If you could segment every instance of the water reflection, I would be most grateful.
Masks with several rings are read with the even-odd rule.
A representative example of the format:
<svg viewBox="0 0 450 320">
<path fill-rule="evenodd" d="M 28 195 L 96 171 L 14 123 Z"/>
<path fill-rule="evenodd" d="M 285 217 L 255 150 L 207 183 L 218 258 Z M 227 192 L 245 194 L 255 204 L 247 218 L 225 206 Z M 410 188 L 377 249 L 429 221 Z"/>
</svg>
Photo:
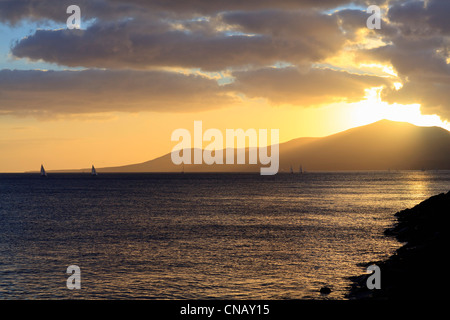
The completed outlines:
<svg viewBox="0 0 450 320">
<path fill-rule="evenodd" d="M 29 175 L 1 175 L 0 180 L 0 298 L 18 298 L 197 299 L 222 298 L 264 299 L 325 298 L 317 291 L 325 284 L 334 290 L 327 298 L 343 299 L 349 284 L 347 277 L 363 272 L 358 263 L 377 260 L 389 255 L 400 245 L 394 240 L 383 236 L 382 231 L 394 222 L 393 213 L 412 206 L 430 196 L 448 190 L 450 185 L 450 172 L 419 172 L 310 173 L 303 175 L 280 175 L 262 178 L 258 175 L 103 175 L 95 179 L 79 175 L 54 175 L 44 181 Z M 73 264 L 80 265 L 82 272 L 82 291 L 66 290 L 66 267 Z"/>
</svg>

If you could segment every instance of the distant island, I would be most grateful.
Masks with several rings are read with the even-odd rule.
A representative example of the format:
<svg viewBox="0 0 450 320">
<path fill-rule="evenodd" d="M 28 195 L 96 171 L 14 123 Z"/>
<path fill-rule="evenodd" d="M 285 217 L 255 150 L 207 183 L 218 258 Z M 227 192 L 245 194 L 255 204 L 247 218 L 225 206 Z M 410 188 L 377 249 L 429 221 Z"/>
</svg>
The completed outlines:
<svg viewBox="0 0 450 320">
<path fill-rule="evenodd" d="M 366 286 L 367 274 L 350 278 L 354 282 L 347 298 L 354 299 L 411 299 L 432 300 L 448 298 L 448 288 L 445 284 L 446 270 L 446 257 L 448 252 L 450 212 L 450 191 L 432 197 L 415 206 L 414 208 L 401 211 L 395 214 L 399 222 L 393 227 L 385 231 L 386 236 L 394 236 L 399 242 L 406 242 L 395 254 L 385 261 L 371 262 L 367 265 L 375 263 L 381 270 L 381 289 L 369 290 Z"/>
<path fill-rule="evenodd" d="M 440 127 L 420 127 L 407 123 L 382 120 L 368 125 L 354 128 L 322 138 L 298 138 L 279 145 L 280 159 L 280 167 L 279 172 L 290 172 L 292 167 L 295 173 L 301 168 L 307 171 L 379 170 L 450 170 L 450 132 Z M 171 160 L 171 154 L 169 153 L 158 158 L 142 163 L 115 167 L 97 168 L 97 173 L 114 172 L 259 172 L 261 165 L 216 165 L 196 164 L 186 165 L 174 165 Z M 91 172 L 90 168 L 79 170 L 60 170 L 66 172 Z M 248 160 L 248 148 L 245 155 Z"/>
</svg>

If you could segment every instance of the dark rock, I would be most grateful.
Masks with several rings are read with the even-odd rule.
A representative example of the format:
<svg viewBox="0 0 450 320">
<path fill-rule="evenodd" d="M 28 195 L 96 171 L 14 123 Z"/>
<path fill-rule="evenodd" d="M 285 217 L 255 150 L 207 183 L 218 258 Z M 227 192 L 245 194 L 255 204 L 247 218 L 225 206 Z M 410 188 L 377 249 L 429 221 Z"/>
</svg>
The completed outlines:
<svg viewBox="0 0 450 320">
<path fill-rule="evenodd" d="M 323 294 L 329 294 L 331 293 L 331 289 L 327 287 L 323 287 L 320 289 L 320 293 Z"/>
<path fill-rule="evenodd" d="M 412 208 L 403 210 L 395 214 L 398 221 L 395 226 L 386 230 L 384 235 L 394 237 L 399 241 L 406 243 L 385 261 L 373 262 L 381 269 L 381 290 L 369 290 L 366 285 L 367 278 L 371 275 L 364 275 L 349 278 L 353 283 L 347 298 L 352 299 L 444 299 L 449 296 L 447 286 L 443 284 L 442 278 L 443 258 L 448 250 L 450 243 L 450 191 L 445 194 L 441 194 L 431 197 Z"/>
</svg>

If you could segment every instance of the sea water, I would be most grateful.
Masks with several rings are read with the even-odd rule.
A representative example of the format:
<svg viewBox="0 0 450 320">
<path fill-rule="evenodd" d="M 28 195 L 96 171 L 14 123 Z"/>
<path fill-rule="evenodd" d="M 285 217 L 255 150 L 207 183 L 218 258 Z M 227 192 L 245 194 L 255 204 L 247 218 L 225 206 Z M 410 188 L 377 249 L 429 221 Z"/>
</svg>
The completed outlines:
<svg viewBox="0 0 450 320">
<path fill-rule="evenodd" d="M 262 176 L 258 174 L 103 174 L 91 178 L 90 174 L 50 174 L 45 179 L 36 174 L 0 174 L 0 299 L 285 299 L 344 299 L 350 284 L 348 277 L 365 273 L 362 263 L 380 260 L 392 254 L 402 244 L 383 235 L 384 229 L 395 224 L 395 212 L 413 206 L 433 195 L 450 190 L 450 171 L 403 171 L 399 172 L 331 172 Z M 81 290 L 69 290 L 66 285 L 67 269 L 71 265 L 79 266 L 81 273 Z M 329 295 L 319 294 L 319 288 L 327 286 L 333 290 Z"/>
</svg>

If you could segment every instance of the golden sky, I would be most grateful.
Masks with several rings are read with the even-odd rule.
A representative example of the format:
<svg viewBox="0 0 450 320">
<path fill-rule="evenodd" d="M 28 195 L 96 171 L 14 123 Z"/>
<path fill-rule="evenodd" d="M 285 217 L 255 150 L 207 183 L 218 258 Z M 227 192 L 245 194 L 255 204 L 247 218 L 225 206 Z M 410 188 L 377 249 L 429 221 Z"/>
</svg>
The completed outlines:
<svg viewBox="0 0 450 320">
<path fill-rule="evenodd" d="M 366 25 L 368 3 L 361 1 L 332 0 L 226 1 L 211 0 L 167 1 L 79 0 L 82 21 L 80 30 L 68 30 L 66 25 L 68 1 L 43 0 L 1 1 L 0 4 L 0 172 L 18 172 L 38 169 L 42 162 L 48 170 L 111 166 L 143 162 L 170 152 L 174 145 L 170 138 L 176 128 L 192 129 L 195 120 L 203 120 L 203 129 L 279 129 L 281 142 L 300 137 L 321 137 L 384 119 L 404 121 L 423 126 L 439 126 L 450 130 L 450 54 L 450 23 L 444 12 L 450 12 L 450 3 L 442 1 L 369 1 L 381 7 L 381 29 L 369 30 Z"/>
</svg>

